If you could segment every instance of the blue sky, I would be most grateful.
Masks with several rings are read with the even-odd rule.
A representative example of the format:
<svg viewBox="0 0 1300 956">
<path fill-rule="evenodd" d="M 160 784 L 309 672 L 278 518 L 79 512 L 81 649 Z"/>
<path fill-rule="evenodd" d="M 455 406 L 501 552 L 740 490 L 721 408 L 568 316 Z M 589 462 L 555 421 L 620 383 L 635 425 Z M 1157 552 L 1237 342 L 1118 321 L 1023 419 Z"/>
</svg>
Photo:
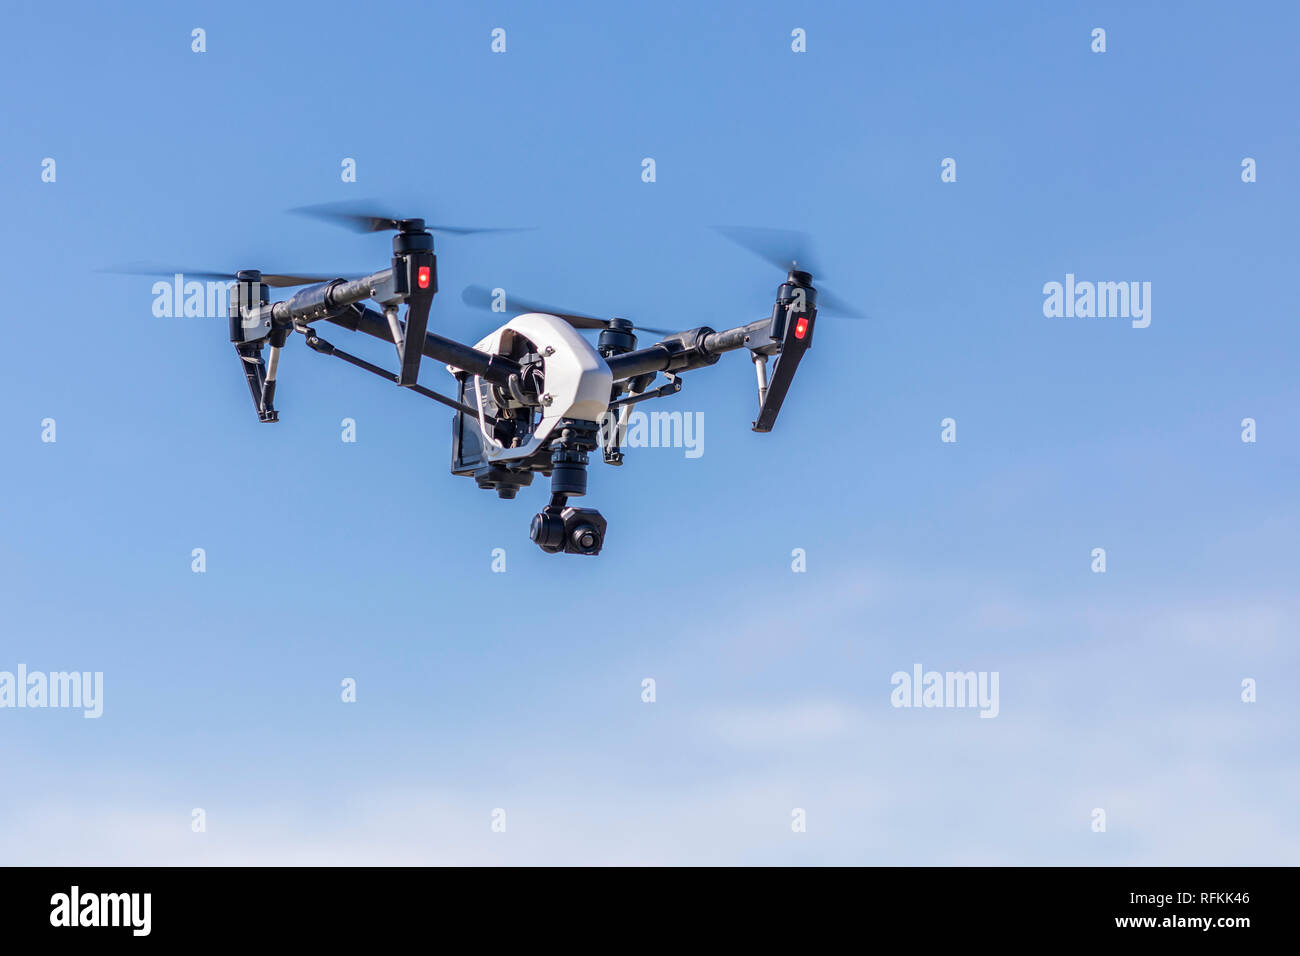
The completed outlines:
<svg viewBox="0 0 1300 956">
<path fill-rule="evenodd" d="M 698 5 L 323 4 L 143 4 L 60 15 L 44 4 L 11 4 L 0 171 L 11 352 L 0 403 L 0 669 L 103 671 L 105 714 L 1 709 L 0 861 L 27 863 L 1297 863 L 1297 572 L 1297 347 L 1293 285 L 1300 170 L 1293 5 L 1124 4 Z M 291 343 L 281 365 L 278 426 L 258 425 L 221 319 L 154 318 L 150 280 L 99 271 L 139 259 L 218 269 L 371 271 L 387 263 L 388 237 L 351 235 L 287 213 L 293 206 L 367 196 L 436 222 L 536 227 L 504 236 L 441 240 L 432 328 L 472 343 L 495 324 L 458 301 L 470 282 L 662 327 L 736 326 L 769 312 L 779 274 L 708 229 L 717 223 L 798 228 L 816 235 L 826 287 L 862 306 L 867 321 L 822 320 L 774 433 L 754 435 L 753 369 L 741 354 L 688 377 L 669 407 L 705 414 L 704 454 L 633 449 L 621 471 L 593 463 L 588 499 L 611 523 L 598 560 L 543 555 L 526 536 L 542 487 L 504 503 L 449 473 L 449 412 Z M 1000 715 L 890 707 L 890 675 L 913 667 L 1000 673 Z M 1065 278 L 1152 283 L 1152 321 L 1044 318 L 1042 288 Z M 378 362 L 392 352 L 370 339 L 349 346 Z M 451 379 L 428 362 L 421 381 L 448 390 Z M 342 678 L 357 680 L 358 702 L 339 702 Z M 807 833 L 791 832 L 791 808 L 807 810 Z M 193 807 L 207 810 L 207 833 L 190 832 Z M 341 419 L 357 421 L 357 443 L 340 442 Z M 494 27 L 507 30 L 507 53 L 489 51 Z M 1241 182 L 1242 158 L 1257 160 L 1258 182 Z M 957 160 L 957 182 L 939 181 L 944 157 Z M 193 28 L 206 29 L 207 53 L 190 52 Z M 492 549 L 505 548 L 508 572 L 491 573 Z M 1258 681 L 1257 703 L 1239 700 L 1244 678 Z M 492 809 L 507 810 L 507 832 L 490 832 Z M 790 51 L 793 28 L 807 30 L 807 53 Z M 357 183 L 340 181 L 343 158 L 357 160 Z M 1107 52 L 1090 52 L 1093 28 L 1107 30 Z M 194 547 L 206 549 L 207 573 L 190 572 Z M 1091 832 L 1092 809 L 1107 810 L 1107 833 Z M 1095 547 L 1107 549 L 1106 574 L 1089 569 Z M 940 421 L 952 417 L 958 442 L 940 442 Z M 807 573 L 791 572 L 792 549 L 807 551 Z M 655 158 L 657 182 L 641 182 L 642 158 Z"/>
</svg>

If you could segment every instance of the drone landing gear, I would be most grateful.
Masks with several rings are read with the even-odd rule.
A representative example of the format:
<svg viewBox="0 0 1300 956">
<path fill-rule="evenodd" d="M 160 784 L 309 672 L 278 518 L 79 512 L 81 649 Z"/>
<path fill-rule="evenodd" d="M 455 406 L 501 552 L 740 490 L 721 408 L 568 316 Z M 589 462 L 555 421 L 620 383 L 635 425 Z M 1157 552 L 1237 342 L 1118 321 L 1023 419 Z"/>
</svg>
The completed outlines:
<svg viewBox="0 0 1300 956">
<path fill-rule="evenodd" d="M 560 423 L 560 436 L 551 443 L 552 461 L 552 501 L 533 518 L 529 535 L 545 552 L 593 555 L 600 554 L 608 522 L 597 510 L 567 506 L 567 498 L 586 495 L 588 453 L 599 445 L 598 426 L 594 421 L 565 420 Z"/>
<path fill-rule="evenodd" d="M 257 410 L 259 421 L 263 423 L 278 423 L 278 413 L 274 408 L 272 403 L 274 394 L 276 367 L 278 363 L 278 349 L 272 348 L 270 367 L 261 357 L 262 348 L 260 343 L 256 345 L 240 344 L 235 346 L 242 363 L 244 372 L 253 402 Z"/>
</svg>

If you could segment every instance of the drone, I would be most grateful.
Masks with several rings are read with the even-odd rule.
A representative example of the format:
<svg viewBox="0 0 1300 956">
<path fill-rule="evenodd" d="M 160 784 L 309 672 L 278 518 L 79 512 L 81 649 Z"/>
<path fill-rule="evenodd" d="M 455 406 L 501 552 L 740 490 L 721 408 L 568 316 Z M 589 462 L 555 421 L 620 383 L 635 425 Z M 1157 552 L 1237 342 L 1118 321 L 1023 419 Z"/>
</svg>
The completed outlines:
<svg viewBox="0 0 1300 956">
<path fill-rule="evenodd" d="M 308 349 L 336 358 L 454 410 L 450 471 L 511 500 L 539 474 L 550 479 L 550 501 L 531 519 L 530 538 L 547 553 L 598 555 L 604 544 L 608 523 L 597 509 L 571 506 L 568 500 L 586 495 L 589 454 L 600 447 L 605 463 L 619 467 L 631 407 L 680 392 L 682 374 L 715 365 L 724 353 L 747 348 L 757 373 L 758 409 L 752 431 L 771 432 L 802 358 L 812 345 L 820 298 L 811 274 L 791 252 L 807 240 L 802 234 L 770 229 L 728 228 L 720 232 L 786 269 L 770 316 L 721 331 L 705 326 L 675 332 L 641 326 L 621 316 L 604 319 L 503 296 L 503 291 L 467 286 L 461 298 L 468 305 L 500 312 L 507 302 L 516 316 L 471 346 L 429 329 L 432 304 L 439 289 L 433 233 L 449 235 L 502 231 L 433 226 L 420 218 L 399 218 L 349 205 L 329 204 L 293 210 L 367 232 L 393 232 L 391 264 L 371 274 L 351 277 L 270 273 L 248 268 L 235 273 L 189 272 L 234 281 L 228 305 L 230 339 L 239 359 L 259 422 L 279 422 L 274 402 L 280 353 L 293 333 L 303 334 Z M 318 332 L 320 322 L 384 340 L 395 348 L 397 371 L 380 367 L 329 343 Z M 425 358 L 444 364 L 457 384 L 454 399 L 419 384 L 418 377 Z M 288 300 L 271 302 L 269 288 L 297 288 Z M 829 298 L 835 312 L 860 318 L 852 308 Z M 637 331 L 661 337 L 639 348 Z M 599 331 L 594 346 L 579 330 Z M 654 386 L 661 372 L 667 383 Z"/>
</svg>

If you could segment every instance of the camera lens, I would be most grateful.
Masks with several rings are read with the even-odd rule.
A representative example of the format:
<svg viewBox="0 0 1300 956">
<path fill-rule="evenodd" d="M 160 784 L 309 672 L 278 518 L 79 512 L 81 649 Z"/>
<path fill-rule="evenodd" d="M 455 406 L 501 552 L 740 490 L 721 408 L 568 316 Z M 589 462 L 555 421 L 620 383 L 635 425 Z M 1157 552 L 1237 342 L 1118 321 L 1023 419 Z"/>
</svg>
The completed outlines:
<svg viewBox="0 0 1300 956">
<path fill-rule="evenodd" d="M 530 530 L 530 538 L 546 551 L 555 552 L 561 550 L 564 534 L 564 523 L 559 516 L 539 513 L 533 518 Z"/>
<path fill-rule="evenodd" d="M 588 524 L 583 524 L 575 527 L 571 533 L 570 538 L 574 546 L 581 552 L 589 552 L 598 548 L 600 543 L 600 535 L 594 527 Z"/>
</svg>

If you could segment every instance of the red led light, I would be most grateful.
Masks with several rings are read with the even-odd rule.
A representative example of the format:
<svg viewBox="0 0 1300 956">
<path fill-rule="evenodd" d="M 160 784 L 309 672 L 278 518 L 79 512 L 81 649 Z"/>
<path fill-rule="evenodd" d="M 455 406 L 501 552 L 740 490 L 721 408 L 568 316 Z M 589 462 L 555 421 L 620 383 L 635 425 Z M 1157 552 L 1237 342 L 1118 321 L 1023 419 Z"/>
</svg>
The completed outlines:
<svg viewBox="0 0 1300 956">
<path fill-rule="evenodd" d="M 796 339 L 803 339 L 807 333 L 808 327 L 808 319 L 805 317 L 799 317 L 796 322 L 794 333 Z"/>
<path fill-rule="evenodd" d="M 419 288 L 424 289 L 429 287 L 431 275 L 430 267 L 423 266 L 418 268 L 417 280 Z"/>
</svg>

